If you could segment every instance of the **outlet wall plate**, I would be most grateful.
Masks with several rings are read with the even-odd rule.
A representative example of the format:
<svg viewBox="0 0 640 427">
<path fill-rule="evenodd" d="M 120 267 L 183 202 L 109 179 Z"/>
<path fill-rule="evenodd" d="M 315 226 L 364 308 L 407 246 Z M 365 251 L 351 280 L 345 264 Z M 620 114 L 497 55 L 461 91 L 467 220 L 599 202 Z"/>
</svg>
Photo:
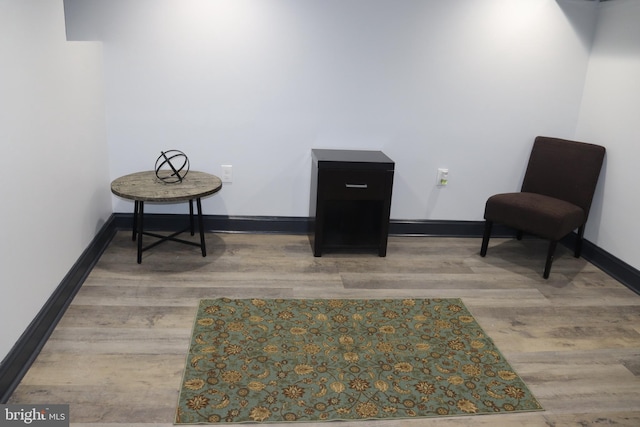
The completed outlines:
<svg viewBox="0 0 640 427">
<path fill-rule="evenodd" d="M 220 178 L 223 183 L 231 183 L 233 179 L 233 172 L 232 165 L 221 165 L 222 174 Z"/>
<path fill-rule="evenodd" d="M 446 186 L 448 183 L 448 178 L 449 170 L 445 168 L 439 168 L 437 171 L 437 176 L 436 185 L 439 186 Z"/>
</svg>

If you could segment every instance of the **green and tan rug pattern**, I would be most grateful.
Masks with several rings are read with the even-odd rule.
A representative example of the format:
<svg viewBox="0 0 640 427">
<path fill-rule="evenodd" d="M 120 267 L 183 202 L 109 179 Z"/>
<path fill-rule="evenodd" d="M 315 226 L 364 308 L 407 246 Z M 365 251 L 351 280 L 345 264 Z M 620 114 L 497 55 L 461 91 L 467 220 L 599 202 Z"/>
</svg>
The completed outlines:
<svg viewBox="0 0 640 427">
<path fill-rule="evenodd" d="M 175 424 L 351 420 L 452 416 L 542 410 L 541 406 L 459 299 L 393 299 L 379 300 L 323 299 L 305 300 L 229 299 L 201 299 L 195 323 L 176 414 Z"/>
</svg>

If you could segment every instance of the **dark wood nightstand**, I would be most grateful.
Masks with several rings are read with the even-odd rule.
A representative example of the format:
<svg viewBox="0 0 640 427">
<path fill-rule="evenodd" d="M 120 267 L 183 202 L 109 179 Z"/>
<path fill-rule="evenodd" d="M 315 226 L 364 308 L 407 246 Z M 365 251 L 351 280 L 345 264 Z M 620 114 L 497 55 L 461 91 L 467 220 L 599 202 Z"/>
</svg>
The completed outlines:
<svg viewBox="0 0 640 427">
<path fill-rule="evenodd" d="M 312 167 L 310 209 L 313 225 L 312 245 L 314 256 L 321 257 L 323 249 L 377 249 L 378 255 L 382 257 L 386 256 L 394 169 L 394 162 L 380 151 L 312 149 Z"/>
</svg>

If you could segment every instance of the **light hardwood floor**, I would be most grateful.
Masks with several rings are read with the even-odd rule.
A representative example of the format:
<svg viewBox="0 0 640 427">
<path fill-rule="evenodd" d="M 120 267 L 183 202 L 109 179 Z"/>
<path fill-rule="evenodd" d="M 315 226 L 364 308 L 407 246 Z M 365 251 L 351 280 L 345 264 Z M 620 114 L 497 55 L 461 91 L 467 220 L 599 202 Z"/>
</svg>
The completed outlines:
<svg viewBox="0 0 640 427">
<path fill-rule="evenodd" d="M 208 257 L 202 258 L 198 249 L 169 242 L 144 253 L 142 265 L 136 264 L 135 247 L 128 232 L 117 235 L 80 290 L 38 358 L 8 403 L 70 403 L 71 425 L 96 427 L 121 425 L 147 427 L 172 425 L 192 324 L 199 298 L 229 297 L 244 298 L 260 297 L 317 298 L 460 297 L 542 404 L 545 412 L 413 420 L 333 423 L 344 427 L 440 426 L 640 426 L 640 297 L 584 260 L 574 258 L 569 250 L 560 246 L 549 281 L 541 277 L 547 243 L 539 240 L 492 239 L 486 259 L 479 256 L 480 239 L 415 237 L 390 237 L 387 257 L 381 259 L 374 254 L 326 254 L 314 259 L 307 236 L 255 234 L 207 234 Z"/>
</svg>

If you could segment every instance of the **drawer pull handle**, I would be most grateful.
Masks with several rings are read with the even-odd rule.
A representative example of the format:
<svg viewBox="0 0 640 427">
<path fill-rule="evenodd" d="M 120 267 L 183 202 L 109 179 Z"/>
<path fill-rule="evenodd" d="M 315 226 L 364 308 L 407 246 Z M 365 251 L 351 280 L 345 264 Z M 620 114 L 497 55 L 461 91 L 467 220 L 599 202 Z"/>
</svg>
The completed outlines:
<svg viewBox="0 0 640 427">
<path fill-rule="evenodd" d="M 345 184 L 346 188 L 361 189 L 367 189 L 369 185 L 365 184 L 351 184 L 347 183 Z"/>
</svg>

